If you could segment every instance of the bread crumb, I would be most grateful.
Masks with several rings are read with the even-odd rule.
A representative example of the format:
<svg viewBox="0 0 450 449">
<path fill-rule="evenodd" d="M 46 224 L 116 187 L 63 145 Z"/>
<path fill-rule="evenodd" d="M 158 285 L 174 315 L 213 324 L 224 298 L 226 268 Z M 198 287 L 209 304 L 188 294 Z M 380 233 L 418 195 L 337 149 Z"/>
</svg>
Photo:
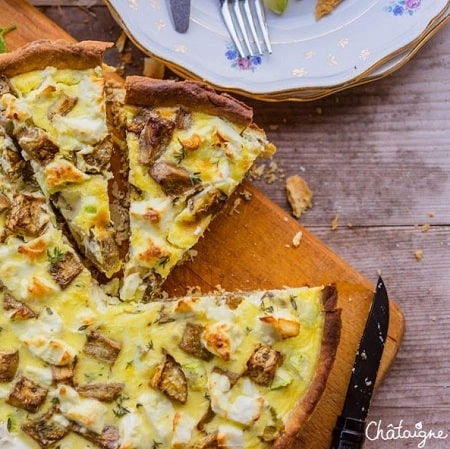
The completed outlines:
<svg viewBox="0 0 450 449">
<path fill-rule="evenodd" d="M 428 214 L 429 217 L 431 218 L 435 216 L 435 212 L 434 211 L 430 211 Z"/>
<path fill-rule="evenodd" d="M 295 248 L 299 247 L 302 237 L 302 231 L 298 231 L 294 236 L 292 240 L 292 243 Z"/>
<path fill-rule="evenodd" d="M 242 201 L 241 198 L 236 198 L 234 201 L 232 206 L 229 212 L 228 213 L 230 216 L 234 214 L 234 213 L 239 214 L 238 208 Z"/>
<path fill-rule="evenodd" d="M 312 199 L 313 193 L 305 181 L 301 176 L 297 175 L 291 175 L 286 180 L 286 191 L 288 200 L 292 209 L 292 213 L 296 218 L 300 218 L 300 217 L 305 210 L 312 207 Z"/>
<path fill-rule="evenodd" d="M 260 179 L 264 174 L 266 166 L 263 162 L 262 164 L 254 164 L 251 168 L 249 173 L 252 178 L 255 179 Z"/>
<path fill-rule="evenodd" d="M 338 228 L 339 222 L 339 215 L 337 215 L 332 219 L 331 224 L 331 228 L 332 230 L 336 230 Z"/>
<path fill-rule="evenodd" d="M 431 319 L 432 322 L 436 322 L 437 321 L 437 317 L 436 316 L 432 316 Z"/>
<path fill-rule="evenodd" d="M 417 261 L 421 261 L 423 257 L 423 250 L 416 250 L 414 254 Z"/>
<path fill-rule="evenodd" d="M 198 251 L 194 249 L 190 249 L 189 251 L 188 249 L 186 256 L 187 256 L 187 260 L 192 261 L 197 257 L 198 253 Z"/>
<path fill-rule="evenodd" d="M 143 74 L 144 76 L 156 79 L 163 79 L 164 77 L 165 71 L 165 67 L 163 63 L 155 59 L 150 57 L 146 57 L 144 60 Z"/>
<path fill-rule="evenodd" d="M 431 225 L 429 224 L 423 224 L 421 227 L 421 231 L 423 232 L 427 232 L 431 227 Z"/>
<path fill-rule="evenodd" d="M 253 197 L 253 194 L 249 191 L 244 189 L 241 193 L 240 191 L 240 196 L 244 198 L 245 201 L 251 201 Z"/>
</svg>

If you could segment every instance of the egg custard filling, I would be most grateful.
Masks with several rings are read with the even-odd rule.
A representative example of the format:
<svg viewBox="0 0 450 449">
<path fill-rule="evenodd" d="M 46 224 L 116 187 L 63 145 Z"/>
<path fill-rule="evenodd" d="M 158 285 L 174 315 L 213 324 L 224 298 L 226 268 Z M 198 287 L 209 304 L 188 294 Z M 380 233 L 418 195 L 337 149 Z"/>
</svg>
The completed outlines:
<svg viewBox="0 0 450 449">
<path fill-rule="evenodd" d="M 300 287 L 248 292 L 217 292 L 165 299 L 157 295 L 165 279 L 195 244 L 258 157 L 272 154 L 275 148 L 253 122 L 251 108 L 227 95 L 219 94 L 202 83 L 153 80 L 142 77 L 129 77 L 125 83 L 106 79 L 101 56 L 109 44 L 93 42 L 38 41 L 12 53 L 0 55 L 0 449 L 295 449 L 298 434 L 321 398 L 334 361 L 340 333 L 340 317 L 335 286 Z M 126 212 L 126 240 L 119 239 L 112 211 Z M 119 165 L 112 163 L 115 152 L 120 150 Z"/>
</svg>

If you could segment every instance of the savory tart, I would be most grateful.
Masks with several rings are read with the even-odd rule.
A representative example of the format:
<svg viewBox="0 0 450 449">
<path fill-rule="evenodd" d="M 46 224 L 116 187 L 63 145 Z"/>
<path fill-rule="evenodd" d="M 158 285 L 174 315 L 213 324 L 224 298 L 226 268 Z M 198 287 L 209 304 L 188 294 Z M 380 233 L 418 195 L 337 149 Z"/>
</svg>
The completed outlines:
<svg viewBox="0 0 450 449">
<path fill-rule="evenodd" d="M 249 107 L 225 94 L 219 94 L 203 84 L 191 81 L 179 82 L 164 81 L 135 76 L 127 78 L 125 103 L 122 109 L 128 152 L 130 198 L 129 219 L 130 225 L 129 256 L 125 264 L 121 299 L 126 300 L 147 300 L 153 296 L 175 265 L 182 260 L 203 234 L 214 216 L 221 210 L 229 197 L 245 176 L 257 157 L 271 155 L 274 151 L 274 146 L 268 142 L 264 132 L 252 122 L 252 112 Z"/>
<path fill-rule="evenodd" d="M 262 130 L 253 123 L 251 109 L 229 96 L 217 93 L 201 83 L 161 81 L 138 77 L 129 78 L 125 84 L 111 81 L 102 67 L 102 55 L 108 44 L 92 42 L 72 43 L 40 41 L 0 58 L 0 445 L 1 449 L 72 449 L 76 448 L 129 449 L 296 448 L 295 438 L 322 396 L 335 356 L 340 334 L 340 314 L 336 306 L 337 291 L 333 286 L 304 287 L 252 292 L 219 292 L 156 300 L 155 295 L 172 268 L 184 258 L 258 157 L 275 151 Z M 112 215 L 118 199 L 130 230 L 124 246 L 114 230 Z M 114 160 L 113 140 L 122 153 Z"/>
<path fill-rule="evenodd" d="M 0 107 L 3 117 L 12 125 L 11 133 L 30 160 L 37 179 L 45 196 L 53 203 L 65 220 L 75 240 L 87 258 L 108 278 L 121 269 L 121 263 L 110 212 L 108 186 L 113 175 L 110 169 L 110 162 L 113 146 L 106 119 L 104 91 L 104 80 L 102 72 L 102 55 L 108 44 L 97 42 L 75 43 L 39 41 L 20 50 L 0 56 Z"/>
</svg>

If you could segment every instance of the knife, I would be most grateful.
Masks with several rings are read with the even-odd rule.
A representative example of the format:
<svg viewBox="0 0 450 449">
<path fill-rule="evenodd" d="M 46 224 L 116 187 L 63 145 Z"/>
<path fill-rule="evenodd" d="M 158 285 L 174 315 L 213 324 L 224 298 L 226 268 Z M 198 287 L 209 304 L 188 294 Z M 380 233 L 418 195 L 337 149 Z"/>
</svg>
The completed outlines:
<svg viewBox="0 0 450 449">
<path fill-rule="evenodd" d="M 190 10 L 191 0 L 169 0 L 170 9 L 172 17 L 175 30 L 180 33 L 184 33 L 188 30 L 189 26 L 190 16 Z"/>
<path fill-rule="evenodd" d="M 343 408 L 341 414 L 337 419 L 335 428 L 333 428 L 331 449 L 360 449 L 364 441 L 365 431 L 365 422 L 367 415 L 387 334 L 389 322 L 389 303 L 386 289 L 383 280 L 379 277 L 369 314 L 355 359 Z"/>
</svg>

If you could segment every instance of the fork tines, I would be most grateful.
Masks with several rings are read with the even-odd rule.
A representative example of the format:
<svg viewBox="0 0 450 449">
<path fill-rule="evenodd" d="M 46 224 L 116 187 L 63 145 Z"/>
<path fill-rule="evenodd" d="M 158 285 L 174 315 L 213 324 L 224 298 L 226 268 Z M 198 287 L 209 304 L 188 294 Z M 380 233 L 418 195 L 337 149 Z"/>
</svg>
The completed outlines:
<svg viewBox="0 0 450 449">
<path fill-rule="evenodd" d="M 223 18 L 233 42 L 241 57 L 262 55 L 266 51 L 272 54 L 272 50 L 263 6 L 261 0 L 220 0 L 221 10 Z"/>
</svg>

